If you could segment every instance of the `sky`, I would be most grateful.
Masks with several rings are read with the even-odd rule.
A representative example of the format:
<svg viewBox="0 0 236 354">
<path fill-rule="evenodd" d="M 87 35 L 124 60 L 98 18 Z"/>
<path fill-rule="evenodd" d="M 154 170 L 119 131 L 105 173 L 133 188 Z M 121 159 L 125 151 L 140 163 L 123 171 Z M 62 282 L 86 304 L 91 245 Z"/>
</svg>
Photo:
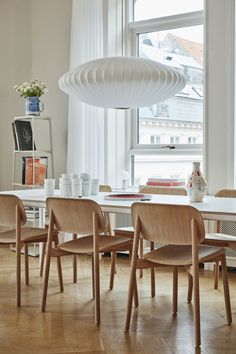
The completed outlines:
<svg viewBox="0 0 236 354">
<path fill-rule="evenodd" d="M 203 8 L 203 0 L 137 0 L 135 3 L 135 20 L 143 20 L 157 17 L 168 16 L 176 14 L 202 10 Z M 178 36 L 195 42 L 202 43 L 203 41 L 203 30 L 202 26 L 193 26 L 188 28 L 176 29 L 172 31 Z"/>
</svg>

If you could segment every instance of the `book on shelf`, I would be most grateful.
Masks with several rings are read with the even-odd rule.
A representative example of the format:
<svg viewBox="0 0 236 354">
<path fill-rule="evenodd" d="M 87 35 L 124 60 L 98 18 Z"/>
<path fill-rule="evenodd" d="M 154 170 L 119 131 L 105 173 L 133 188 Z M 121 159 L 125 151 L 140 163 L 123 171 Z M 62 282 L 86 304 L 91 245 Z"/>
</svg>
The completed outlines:
<svg viewBox="0 0 236 354">
<path fill-rule="evenodd" d="M 184 186 L 185 184 L 185 179 L 183 178 L 168 178 L 154 177 L 150 177 L 152 178 L 148 178 L 148 180 L 146 184 L 152 186 Z"/>
<path fill-rule="evenodd" d="M 13 136 L 14 140 L 15 150 L 19 150 L 19 146 L 16 132 L 15 124 L 16 123 L 12 122 L 12 126 Z"/>
<path fill-rule="evenodd" d="M 46 157 L 22 157 L 22 184 L 29 185 L 43 185 L 44 183 L 44 179 L 47 178 L 47 172 L 48 158 Z"/>
<path fill-rule="evenodd" d="M 33 146 L 33 135 L 32 131 L 31 122 L 27 121 L 15 120 L 12 124 L 13 135 L 15 143 L 15 150 L 27 150 L 31 151 L 32 150 L 36 150 L 36 147 L 35 142 Z"/>
</svg>

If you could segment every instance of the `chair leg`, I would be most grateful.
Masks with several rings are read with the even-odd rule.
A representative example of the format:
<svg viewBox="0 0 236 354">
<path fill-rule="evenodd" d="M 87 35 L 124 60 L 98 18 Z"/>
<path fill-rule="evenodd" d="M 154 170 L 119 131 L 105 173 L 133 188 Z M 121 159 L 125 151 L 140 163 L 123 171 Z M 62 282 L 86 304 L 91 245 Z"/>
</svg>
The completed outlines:
<svg viewBox="0 0 236 354">
<path fill-rule="evenodd" d="M 98 252 L 94 252 L 93 254 L 94 260 L 94 269 L 95 287 L 95 322 L 98 326 L 100 323 L 100 279 L 99 260 L 99 254 Z"/>
<path fill-rule="evenodd" d="M 178 301 L 178 267 L 174 267 L 173 272 L 173 313 L 175 314 L 177 313 Z"/>
<path fill-rule="evenodd" d="M 116 264 L 116 252 L 112 252 L 111 255 L 111 264 L 110 279 L 110 283 L 109 287 L 111 291 L 113 289 L 114 281 L 115 272 L 116 266 L 115 268 Z"/>
<path fill-rule="evenodd" d="M 44 264 L 45 260 L 46 246 L 46 242 L 43 242 L 42 247 L 41 263 L 40 264 L 40 277 L 44 276 L 43 275 Z"/>
<path fill-rule="evenodd" d="M 48 251 L 46 254 L 46 259 L 44 273 L 44 278 L 43 291 L 42 302 L 41 311 L 44 312 L 45 312 L 46 306 L 47 294 L 48 286 L 49 274 L 51 258 L 51 255 Z"/>
<path fill-rule="evenodd" d="M 16 243 L 16 291 L 17 303 L 17 307 L 20 307 L 21 305 L 21 252 L 21 245 L 18 243 Z"/>
<path fill-rule="evenodd" d="M 58 276 L 59 282 L 60 292 L 63 292 L 64 290 L 63 282 L 62 271 L 61 261 L 61 257 L 57 257 L 57 264 Z M 59 244 L 58 235 L 57 235 L 54 240 L 55 248 Z"/>
<path fill-rule="evenodd" d="M 139 258 L 142 259 L 143 257 L 143 252 L 144 254 L 143 247 L 143 239 L 140 239 L 140 243 L 139 254 Z M 142 278 L 143 276 L 143 269 L 140 269 L 139 273 L 139 277 Z"/>
<path fill-rule="evenodd" d="M 194 264 L 196 265 L 193 265 L 193 283 L 194 303 L 194 315 L 195 335 L 195 347 L 199 347 L 201 344 L 201 338 L 200 319 L 200 305 L 199 286 L 199 268 L 198 264 Z"/>
<path fill-rule="evenodd" d="M 131 269 L 129 284 L 128 297 L 128 302 L 127 307 L 126 318 L 125 331 L 128 331 L 130 326 L 130 322 L 132 309 L 132 304 L 135 287 L 136 279 L 136 265 L 133 265 Z"/>
<path fill-rule="evenodd" d="M 192 299 L 193 285 L 193 278 L 190 272 L 188 271 L 187 270 L 188 280 L 188 286 L 187 301 L 189 303 L 191 303 Z"/>
<path fill-rule="evenodd" d="M 134 291 L 133 297 L 134 299 L 134 307 L 136 307 L 136 309 L 139 305 L 138 294 L 137 283 L 137 279 L 136 274 L 135 272 L 135 276 Z"/>
<path fill-rule="evenodd" d="M 228 280 L 227 267 L 226 263 L 226 259 L 225 254 L 221 257 L 222 275 L 224 291 L 224 294 L 226 311 L 227 319 L 227 323 L 230 324 L 232 323 L 232 316 L 230 298 L 229 287 Z"/>
<path fill-rule="evenodd" d="M 151 297 L 155 297 L 156 292 L 155 289 L 155 269 L 154 267 L 150 269 L 151 275 Z M 150 251 L 153 251 L 154 249 L 154 242 L 150 242 Z"/>
<path fill-rule="evenodd" d="M 215 262 L 214 269 L 214 289 L 218 289 L 219 272 L 219 262 L 217 262 L 219 261 Z"/>
<path fill-rule="evenodd" d="M 92 273 L 92 296 L 94 300 L 95 298 L 95 286 L 94 271 L 94 257 L 92 253 L 91 257 Z"/>
<path fill-rule="evenodd" d="M 24 249 L 25 265 L 25 283 L 28 287 L 29 283 L 29 265 L 28 250 L 28 245 L 26 242 L 24 245 Z"/>
<path fill-rule="evenodd" d="M 77 281 L 77 255 L 74 255 L 73 258 L 73 283 L 76 283 Z M 77 234 L 73 234 L 73 240 L 77 239 Z"/>
</svg>

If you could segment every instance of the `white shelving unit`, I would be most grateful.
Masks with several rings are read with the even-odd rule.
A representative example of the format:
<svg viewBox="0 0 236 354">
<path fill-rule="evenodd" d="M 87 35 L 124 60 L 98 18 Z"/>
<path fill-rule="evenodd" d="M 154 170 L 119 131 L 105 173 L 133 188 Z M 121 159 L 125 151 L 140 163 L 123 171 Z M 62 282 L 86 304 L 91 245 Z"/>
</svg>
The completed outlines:
<svg viewBox="0 0 236 354">
<path fill-rule="evenodd" d="M 47 172 L 48 178 L 54 178 L 54 167 L 53 154 L 52 133 L 52 129 L 51 118 L 46 116 L 35 116 L 23 116 L 15 117 L 14 120 L 29 121 L 31 122 L 32 132 L 32 142 L 33 150 L 17 150 L 13 149 L 13 166 L 12 181 L 13 189 L 20 188 L 37 188 L 43 186 L 35 184 L 35 169 L 34 167 L 35 157 L 39 157 L 46 156 L 48 160 Z M 31 184 L 23 184 L 22 181 L 20 182 L 16 175 L 16 169 L 17 171 L 16 165 L 19 159 L 21 163 L 20 165 L 22 169 L 22 157 L 31 157 L 32 155 L 32 159 L 33 183 Z M 37 130 L 37 126 L 39 122 L 45 124 L 46 131 L 44 128 L 42 132 L 48 133 L 48 142 L 49 148 L 47 149 L 42 148 L 37 151 L 37 146 L 40 139 L 38 136 L 38 143 L 37 140 L 36 135 Z M 36 149 L 34 148 L 36 144 Z M 42 131 L 42 125 L 41 128 Z"/>
</svg>

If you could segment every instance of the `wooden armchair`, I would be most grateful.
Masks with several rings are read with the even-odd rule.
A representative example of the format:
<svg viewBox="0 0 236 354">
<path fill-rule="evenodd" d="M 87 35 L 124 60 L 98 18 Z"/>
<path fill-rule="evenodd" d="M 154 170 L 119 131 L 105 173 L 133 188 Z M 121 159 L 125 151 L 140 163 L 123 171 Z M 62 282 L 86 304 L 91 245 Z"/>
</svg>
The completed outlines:
<svg viewBox="0 0 236 354">
<path fill-rule="evenodd" d="M 184 188 L 169 187 L 149 186 L 141 186 L 139 190 L 140 193 L 149 194 L 170 195 L 179 195 L 186 196 L 188 191 Z M 116 228 L 113 233 L 117 236 L 124 236 L 128 237 L 132 239 L 134 238 L 134 228 L 132 227 L 124 227 L 120 228 Z M 155 295 L 155 275 L 153 267 L 151 270 L 151 296 L 154 297 Z M 140 243 L 139 257 L 142 258 L 143 256 L 143 241 L 141 238 Z M 143 275 L 143 271 L 144 270 L 140 269 L 140 277 L 144 276 Z M 155 244 L 151 243 L 150 245 L 151 249 L 153 249 Z"/>
<path fill-rule="evenodd" d="M 222 247 L 228 247 L 232 249 L 236 250 L 236 236 L 232 236 L 227 234 L 222 233 L 222 224 L 219 220 L 217 223 L 217 231 L 216 233 L 212 233 L 206 234 L 206 237 L 204 241 L 204 244 L 208 245 L 212 245 Z M 236 198 L 236 189 L 225 189 L 218 191 L 215 195 L 215 197 L 226 198 Z M 216 262 L 214 272 L 214 288 L 216 289 L 218 288 L 219 270 L 219 264 L 220 263 Z"/>
<path fill-rule="evenodd" d="M 49 226 L 47 247 L 42 304 L 42 310 L 44 313 L 46 306 L 46 302 L 51 256 L 59 257 L 68 255 L 87 254 L 92 254 L 92 266 L 93 296 L 95 299 L 95 320 L 96 324 L 100 324 L 100 306 L 99 253 L 119 251 L 131 250 L 133 241 L 125 237 L 108 236 L 104 234 L 105 226 L 104 217 L 100 206 L 95 202 L 91 200 L 83 199 L 57 198 L 47 198 L 47 206 L 49 213 Z M 54 228 L 58 231 L 71 233 L 77 237 L 73 240 L 62 243 L 56 249 L 52 249 L 53 233 Z"/>
<path fill-rule="evenodd" d="M 199 263 L 220 261 L 222 266 L 227 323 L 230 324 L 232 320 L 225 253 L 225 249 L 219 247 L 202 245 L 205 238 L 205 234 L 203 221 L 200 212 L 196 209 L 190 206 L 153 204 L 149 203 L 134 203 L 132 206 L 132 216 L 135 226 L 135 230 L 131 269 L 129 287 L 126 323 L 125 331 L 129 330 L 132 306 L 132 302 L 136 281 L 136 269 L 147 268 L 151 268 L 163 266 L 172 266 L 174 270 L 173 275 L 173 313 L 177 313 L 178 281 L 178 267 L 182 266 L 186 268 L 192 281 L 194 294 L 194 313 L 195 335 L 195 346 L 199 347 L 201 343 L 200 324 L 200 308 L 199 285 Z M 167 244 L 164 247 L 150 251 L 144 255 L 143 259 L 138 259 L 138 251 L 140 239 L 144 239 L 153 242 L 161 242 Z"/>
<path fill-rule="evenodd" d="M 22 227 L 26 224 L 27 219 L 23 204 L 19 198 L 13 195 L 2 194 L 0 197 L 0 225 L 7 229 L 0 230 L 0 244 L 9 245 L 16 245 L 16 286 L 17 306 L 21 306 L 21 250 L 24 245 L 25 257 L 25 269 L 26 285 L 30 284 L 29 283 L 29 275 L 28 252 L 28 244 L 36 242 L 46 242 L 47 238 L 47 229 L 43 228 L 27 227 Z M 58 245 L 58 237 L 57 233 L 53 232 L 52 235 L 52 240 Z M 60 264 L 57 266 L 60 267 Z"/>
</svg>

